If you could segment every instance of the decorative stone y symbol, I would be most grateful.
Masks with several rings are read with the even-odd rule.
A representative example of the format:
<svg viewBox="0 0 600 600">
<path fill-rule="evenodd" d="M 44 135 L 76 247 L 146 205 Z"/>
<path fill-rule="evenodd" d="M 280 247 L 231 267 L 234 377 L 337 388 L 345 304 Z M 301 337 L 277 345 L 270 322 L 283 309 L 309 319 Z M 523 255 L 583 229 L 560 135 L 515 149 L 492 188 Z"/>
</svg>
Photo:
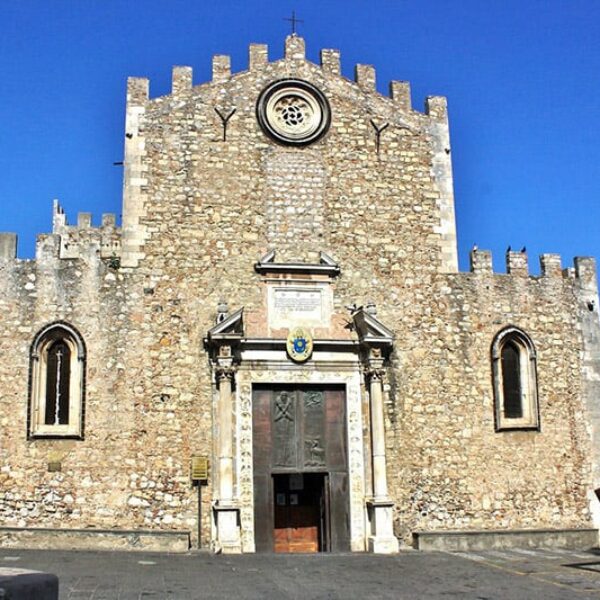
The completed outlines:
<svg viewBox="0 0 600 600">
<path fill-rule="evenodd" d="M 220 112 L 218 108 L 213 108 L 220 118 L 222 122 L 223 128 L 223 136 L 222 141 L 226 141 L 227 126 L 228 122 L 237 110 L 234 108 L 226 115 Z"/>
<path fill-rule="evenodd" d="M 385 123 L 380 127 L 379 128 L 373 119 L 371 119 L 370 122 L 376 133 L 376 151 L 377 155 L 379 155 L 380 149 L 380 141 L 381 135 L 385 129 L 389 128 L 389 123 Z"/>
<path fill-rule="evenodd" d="M 55 393 L 55 406 L 54 425 L 59 425 L 59 419 L 60 397 L 60 388 L 61 380 L 60 382 L 61 372 L 61 365 L 63 353 L 59 349 L 56 354 L 57 360 L 56 386 Z"/>
</svg>

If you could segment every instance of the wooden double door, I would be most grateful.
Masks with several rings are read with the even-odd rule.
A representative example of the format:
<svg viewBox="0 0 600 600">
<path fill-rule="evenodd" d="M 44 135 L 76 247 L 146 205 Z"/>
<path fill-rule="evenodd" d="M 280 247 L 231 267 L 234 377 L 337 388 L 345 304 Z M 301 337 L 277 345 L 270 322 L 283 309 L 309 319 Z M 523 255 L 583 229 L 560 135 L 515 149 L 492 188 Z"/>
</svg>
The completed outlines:
<svg viewBox="0 0 600 600">
<path fill-rule="evenodd" d="M 253 421 L 255 542 L 257 551 L 274 552 L 348 551 L 350 547 L 349 510 L 344 388 L 338 386 L 322 387 L 258 386 L 253 389 Z"/>
</svg>

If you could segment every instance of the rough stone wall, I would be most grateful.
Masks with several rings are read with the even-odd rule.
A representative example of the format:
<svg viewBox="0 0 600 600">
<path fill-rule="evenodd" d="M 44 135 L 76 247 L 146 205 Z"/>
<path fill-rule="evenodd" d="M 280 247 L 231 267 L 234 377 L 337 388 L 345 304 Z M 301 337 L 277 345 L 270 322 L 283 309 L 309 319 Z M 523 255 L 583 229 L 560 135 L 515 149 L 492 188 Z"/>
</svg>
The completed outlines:
<svg viewBox="0 0 600 600">
<path fill-rule="evenodd" d="M 0 519 L 3 526 L 67 527 L 90 527 L 132 529 L 194 529 L 197 505 L 189 483 L 189 454 L 210 452 L 210 413 L 204 421 L 191 404 L 185 383 L 164 374 L 166 337 L 149 333 L 154 306 L 145 315 L 144 304 L 151 295 L 154 283 L 119 269 L 112 255 L 101 259 L 102 245 L 79 246 L 79 258 L 58 258 L 68 239 L 71 252 L 77 241 L 90 235 L 89 229 L 70 228 L 69 234 L 40 236 L 36 261 L 2 261 L 0 305 L 4 335 L 0 343 L 1 366 L 0 497 Z M 34 335 L 44 326 L 59 319 L 77 327 L 87 346 L 84 440 L 27 439 L 29 351 Z M 133 367 L 145 355 L 145 372 L 153 374 L 151 383 L 135 377 Z M 198 363 L 199 345 L 186 357 L 189 363 Z M 50 471 L 49 463 L 60 463 L 59 471 Z"/>
<path fill-rule="evenodd" d="M 129 81 L 126 132 L 123 231 L 108 217 L 98 231 L 84 214 L 72 229 L 55 206 L 54 234 L 40 238 L 37 261 L 13 261 L 10 248 L 0 256 L 0 381 L 0 524 L 30 526 L 189 529 L 195 534 L 196 494 L 188 479 L 191 454 L 213 455 L 214 385 L 202 338 L 214 323 L 216 304 L 225 299 L 232 310 L 244 306 L 250 317 L 264 314 L 264 290 L 253 263 L 268 250 L 276 249 L 278 261 L 315 261 L 321 249 L 334 257 L 343 270 L 334 287 L 337 324 L 343 319 L 345 303 L 375 301 L 380 319 L 397 334 L 387 385 L 388 470 L 391 490 L 397 505 L 398 533 L 406 537 L 414 529 L 563 527 L 589 524 L 586 492 L 590 486 L 589 445 L 581 394 L 582 348 L 577 277 L 554 270 L 541 277 L 528 277 L 521 257 L 513 257 L 509 275 L 493 275 L 483 267 L 465 275 L 457 272 L 447 118 L 444 99 L 428 99 L 425 115 L 411 109 L 408 85 L 394 82 L 390 99 L 376 93 L 374 69 L 359 65 L 355 84 L 340 75 L 339 53 L 323 51 L 322 68 L 304 60 L 303 40 L 294 36 L 287 40 L 285 60 L 268 63 L 265 46 L 251 46 L 249 71 L 230 76 L 228 57 L 215 57 L 212 82 L 193 87 L 191 69 L 177 66 L 173 74 L 173 94 L 149 100 L 147 80 Z M 26 440 L 29 346 L 38 329 L 59 318 L 78 328 L 88 346 L 84 440 Z M 494 335 L 508 323 L 524 328 L 537 347 L 541 432 L 494 432 L 490 348 Z M 324 92 L 332 107 L 332 127 L 324 139 L 306 148 L 283 147 L 265 136 L 256 121 L 255 102 L 266 84 L 286 76 L 309 80 Z M 203 492 L 204 536 L 208 536 L 212 487 Z M 215 109 L 230 117 L 224 142 L 222 121 Z M 375 126 L 390 125 L 382 132 L 377 153 Z M 61 462 L 61 472 L 48 472 L 48 462 Z"/>
<path fill-rule="evenodd" d="M 575 273 L 580 282 L 577 295 L 581 317 L 581 329 L 583 342 L 582 363 L 582 395 L 586 408 L 589 429 L 592 441 L 592 485 L 588 492 L 595 527 L 600 527 L 600 505 L 598 501 L 597 491 L 600 490 L 600 408 L 598 401 L 600 394 L 600 322 L 598 318 L 599 303 L 596 266 L 594 259 L 586 258 L 575 259 Z"/>
<path fill-rule="evenodd" d="M 0 512 L 4 524 L 52 526 L 110 521 L 119 510 L 107 497 L 126 476 L 110 470 L 111 454 L 119 456 L 119 442 L 111 437 L 119 432 L 118 423 L 128 420 L 126 403 L 118 412 L 112 398 L 118 387 L 120 334 L 117 325 L 128 311 L 118 300 L 123 296 L 122 279 L 107 269 L 92 247 L 86 257 L 69 260 L 59 259 L 60 237 L 49 235 L 39 239 L 36 260 L 2 264 L 2 328 L 5 333 L 1 339 L 2 371 L 2 427 L 1 431 Z M 64 320 L 77 327 L 84 337 L 90 358 L 87 370 L 85 429 L 86 441 L 62 440 L 45 440 L 27 441 L 29 350 L 34 336 L 44 325 L 57 320 Z M 48 472 L 49 462 L 61 462 L 61 472 Z"/>
<path fill-rule="evenodd" d="M 143 135 L 143 151 L 131 158 L 142 162 L 144 207 L 140 221 L 147 235 L 144 254 L 155 256 L 162 242 L 173 241 L 172 252 L 184 246 L 191 262 L 199 255 L 209 268 L 229 270 L 229 261 L 235 261 L 234 270 L 240 271 L 242 255 L 252 259 L 275 247 L 281 260 L 311 259 L 319 249 L 331 249 L 332 253 L 351 255 L 353 261 L 363 260 L 353 248 L 365 248 L 391 270 L 441 270 L 440 198 L 442 183 L 432 176 L 437 137 L 429 132 L 433 123 L 446 123 L 445 105 L 436 98 L 427 100 L 433 114 L 426 116 L 378 94 L 374 88 L 374 71 L 370 68 L 357 71 L 358 85 L 304 60 L 303 48 L 297 48 L 299 38 L 288 38 L 285 59 L 228 78 L 220 57 L 215 57 L 213 82 L 185 89 L 178 85 L 176 94 L 147 101 L 126 145 L 133 144 Z M 327 95 L 333 114 L 331 129 L 325 140 L 306 148 L 286 148 L 267 139 L 256 120 L 256 100 L 267 83 L 286 77 L 305 79 L 317 85 Z M 222 141 L 222 122 L 215 109 L 226 115 L 235 110 L 228 124 L 226 142 Z M 372 121 L 379 126 L 390 123 L 382 135 L 379 154 L 376 150 L 376 137 Z M 132 80 L 129 89 L 145 88 L 139 80 Z M 199 236 L 189 247 L 189 236 Z M 395 224 L 393 237 L 388 224 Z"/>
<path fill-rule="evenodd" d="M 396 368 L 389 389 L 388 436 L 391 482 L 397 502 L 398 532 L 406 538 L 415 530 L 464 529 L 509 529 L 579 527 L 590 523 L 587 493 L 590 489 L 590 445 L 581 388 L 581 335 L 576 294 L 580 281 L 559 272 L 538 277 L 499 274 L 477 269 L 471 273 L 432 278 L 428 302 L 404 313 L 404 322 L 392 326 L 408 334 L 397 338 L 395 357 Z M 495 431 L 491 347 L 495 335 L 507 325 L 516 325 L 528 333 L 536 347 L 540 431 Z M 394 319 L 394 310 L 382 318 Z"/>
</svg>

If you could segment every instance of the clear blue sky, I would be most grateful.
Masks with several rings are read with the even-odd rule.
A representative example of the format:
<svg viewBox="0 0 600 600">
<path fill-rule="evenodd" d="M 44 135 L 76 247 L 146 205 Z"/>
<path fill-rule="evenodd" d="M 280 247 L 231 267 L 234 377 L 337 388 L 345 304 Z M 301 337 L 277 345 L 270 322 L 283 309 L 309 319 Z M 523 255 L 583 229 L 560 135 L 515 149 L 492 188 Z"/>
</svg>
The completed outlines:
<svg viewBox="0 0 600 600">
<path fill-rule="evenodd" d="M 426 95 L 446 95 L 449 101 L 461 269 L 467 268 L 470 246 L 493 249 L 496 269 L 504 271 L 504 249 L 526 245 L 535 271 L 539 252 L 562 253 L 564 266 L 570 266 L 574 255 L 600 255 L 600 2 L 596 0 L 428 0 L 263 0 L 137 0 L 0 0 L 0 230 L 19 233 L 19 257 L 33 257 L 35 234 L 50 231 L 52 198 L 59 198 L 73 223 L 78 211 L 92 212 L 97 224 L 103 211 L 120 213 L 122 169 L 111 164 L 122 159 L 126 76 L 130 75 L 150 77 L 151 97 L 169 92 L 172 64 L 193 65 L 195 85 L 208 79 L 212 54 L 231 54 L 233 70 L 245 70 L 249 42 L 269 43 L 271 60 L 281 57 L 289 24 L 283 20 L 294 8 L 303 22 L 298 31 L 306 38 L 308 58 L 317 62 L 320 48 L 340 48 L 344 73 L 351 78 L 355 62 L 376 65 L 379 90 L 386 93 L 390 79 L 410 80 L 414 106 L 421 111 Z"/>
</svg>

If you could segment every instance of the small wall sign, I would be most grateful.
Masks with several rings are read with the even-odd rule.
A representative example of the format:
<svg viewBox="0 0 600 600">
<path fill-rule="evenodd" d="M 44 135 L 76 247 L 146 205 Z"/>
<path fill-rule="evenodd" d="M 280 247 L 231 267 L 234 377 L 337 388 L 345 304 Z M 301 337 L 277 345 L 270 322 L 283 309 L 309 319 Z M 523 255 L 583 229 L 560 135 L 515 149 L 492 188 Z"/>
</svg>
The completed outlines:
<svg viewBox="0 0 600 600">
<path fill-rule="evenodd" d="M 191 461 L 191 477 L 192 481 L 206 481 L 208 478 L 208 472 L 209 464 L 208 457 L 204 456 L 192 456 Z"/>
</svg>

